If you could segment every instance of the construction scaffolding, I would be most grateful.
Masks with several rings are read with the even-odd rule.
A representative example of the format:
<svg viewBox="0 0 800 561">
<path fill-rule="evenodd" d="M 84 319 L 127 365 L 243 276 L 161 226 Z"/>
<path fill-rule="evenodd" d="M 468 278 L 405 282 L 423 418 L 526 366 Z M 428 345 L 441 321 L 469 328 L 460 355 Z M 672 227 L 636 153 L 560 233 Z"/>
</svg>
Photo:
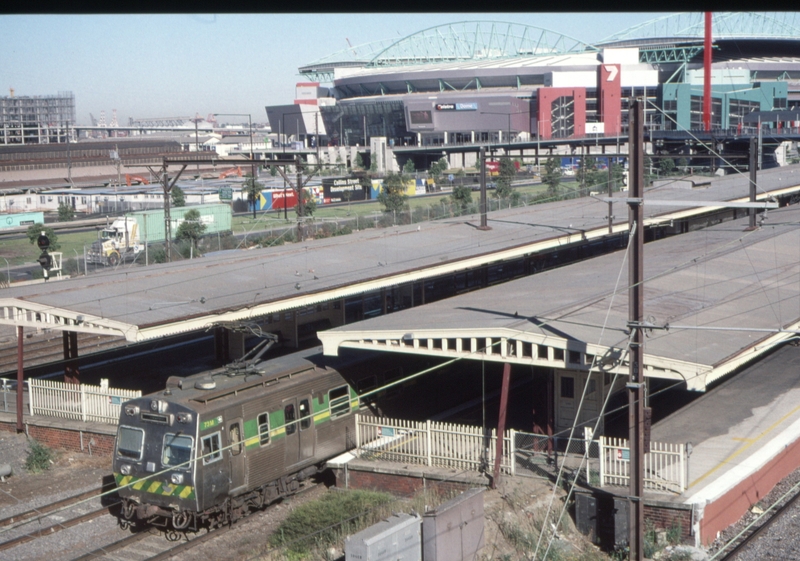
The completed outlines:
<svg viewBox="0 0 800 561">
<path fill-rule="evenodd" d="M 60 92 L 56 95 L 48 96 L 13 96 L 13 89 L 11 96 L 0 97 L 0 124 L 2 131 L 0 138 L 0 145 L 51 144 L 66 143 L 71 136 L 70 142 L 74 142 L 75 109 L 75 101 L 73 92 Z"/>
</svg>

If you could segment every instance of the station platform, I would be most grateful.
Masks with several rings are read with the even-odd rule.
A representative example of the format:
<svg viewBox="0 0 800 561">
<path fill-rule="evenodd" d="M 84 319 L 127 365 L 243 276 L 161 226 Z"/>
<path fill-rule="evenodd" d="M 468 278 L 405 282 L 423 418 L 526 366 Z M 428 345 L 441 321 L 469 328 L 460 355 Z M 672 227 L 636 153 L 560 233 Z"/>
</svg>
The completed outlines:
<svg viewBox="0 0 800 561">
<path fill-rule="evenodd" d="M 653 426 L 651 435 L 652 441 L 692 444 L 688 464 L 688 488 L 681 496 L 666 500 L 691 506 L 693 532 L 697 547 L 707 546 L 727 527 L 739 520 L 748 509 L 768 494 L 775 484 L 800 466 L 800 348 L 789 344 L 739 373 Z"/>
</svg>

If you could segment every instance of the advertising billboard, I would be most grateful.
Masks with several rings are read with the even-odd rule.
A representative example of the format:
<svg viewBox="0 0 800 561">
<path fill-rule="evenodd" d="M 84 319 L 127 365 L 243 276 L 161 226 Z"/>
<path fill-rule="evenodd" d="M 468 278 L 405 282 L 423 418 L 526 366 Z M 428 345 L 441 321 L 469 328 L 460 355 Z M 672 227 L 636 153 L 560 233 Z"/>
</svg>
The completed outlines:
<svg viewBox="0 0 800 561">
<path fill-rule="evenodd" d="M 355 177 L 322 177 L 323 198 L 325 203 L 329 203 L 355 201 L 359 201 L 369 199 L 366 190 L 361 184 L 359 178 Z"/>
</svg>

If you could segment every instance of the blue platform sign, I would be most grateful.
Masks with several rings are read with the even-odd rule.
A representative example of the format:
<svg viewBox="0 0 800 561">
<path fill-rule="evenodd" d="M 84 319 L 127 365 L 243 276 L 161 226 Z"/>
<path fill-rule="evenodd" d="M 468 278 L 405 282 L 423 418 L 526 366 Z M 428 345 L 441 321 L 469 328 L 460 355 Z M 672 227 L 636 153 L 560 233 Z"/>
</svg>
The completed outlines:
<svg viewBox="0 0 800 561">
<path fill-rule="evenodd" d="M 454 108 L 458 111 L 475 111 L 479 108 L 477 102 L 471 102 L 469 103 L 456 103 Z"/>
</svg>

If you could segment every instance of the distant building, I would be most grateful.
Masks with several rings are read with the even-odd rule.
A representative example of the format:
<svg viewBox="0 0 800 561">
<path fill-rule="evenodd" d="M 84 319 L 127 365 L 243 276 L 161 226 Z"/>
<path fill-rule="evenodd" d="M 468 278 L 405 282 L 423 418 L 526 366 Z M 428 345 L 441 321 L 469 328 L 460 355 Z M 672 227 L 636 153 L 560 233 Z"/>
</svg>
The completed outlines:
<svg viewBox="0 0 800 561">
<path fill-rule="evenodd" d="M 72 92 L 61 92 L 57 95 L 45 96 L 15 96 L 12 88 L 10 96 L 0 97 L 0 123 L 2 130 L 0 137 L 0 145 L 51 144 L 67 143 L 68 135 L 74 136 L 70 127 L 75 126 L 75 100 Z"/>
</svg>

